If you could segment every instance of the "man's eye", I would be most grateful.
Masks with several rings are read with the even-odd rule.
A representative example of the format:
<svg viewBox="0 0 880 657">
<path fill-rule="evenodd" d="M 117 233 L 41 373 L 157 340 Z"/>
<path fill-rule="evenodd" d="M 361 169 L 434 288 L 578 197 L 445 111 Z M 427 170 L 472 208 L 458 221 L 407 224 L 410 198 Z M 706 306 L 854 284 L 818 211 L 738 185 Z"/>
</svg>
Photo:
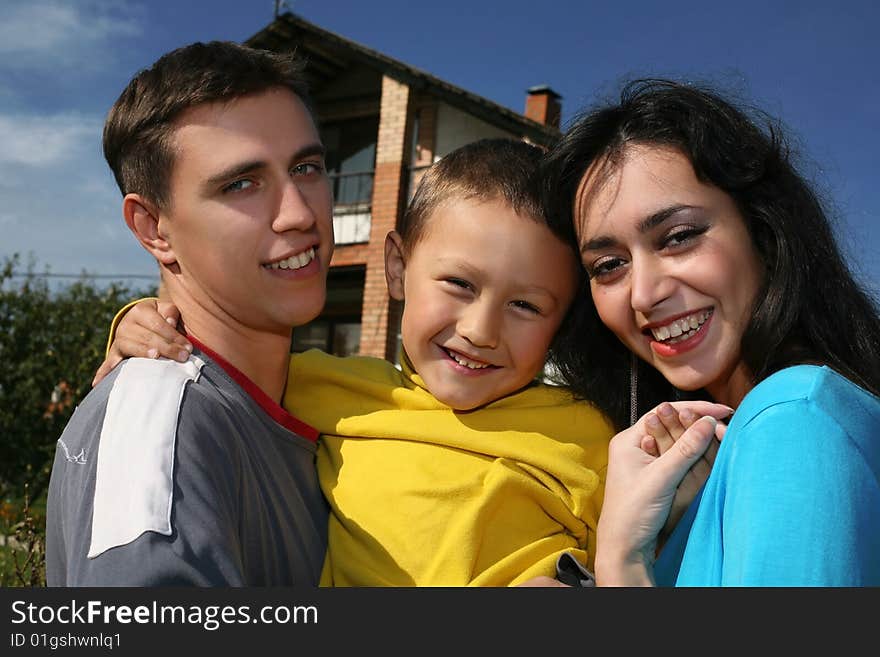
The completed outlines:
<svg viewBox="0 0 880 657">
<path fill-rule="evenodd" d="M 323 167 L 321 164 L 313 162 L 305 162 L 296 166 L 291 169 L 291 173 L 298 175 L 305 175 L 323 172 Z"/>
<path fill-rule="evenodd" d="M 254 184 L 252 180 L 246 179 L 241 179 L 233 182 L 225 186 L 222 191 L 225 193 L 230 192 L 239 192 L 249 188 Z"/>
</svg>

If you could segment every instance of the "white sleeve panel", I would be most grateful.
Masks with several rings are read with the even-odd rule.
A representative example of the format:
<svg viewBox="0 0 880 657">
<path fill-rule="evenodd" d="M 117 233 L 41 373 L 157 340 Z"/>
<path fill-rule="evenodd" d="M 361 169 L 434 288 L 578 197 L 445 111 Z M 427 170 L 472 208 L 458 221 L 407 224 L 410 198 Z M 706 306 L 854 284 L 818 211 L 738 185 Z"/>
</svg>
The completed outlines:
<svg viewBox="0 0 880 657">
<path fill-rule="evenodd" d="M 164 359 L 133 358 L 124 362 L 111 390 L 101 432 L 97 463 L 91 539 L 88 557 L 93 558 L 111 548 L 129 543 L 148 530 L 170 536 L 175 442 L 182 399 L 187 383 L 198 379 L 205 362 L 191 355 L 186 364 Z"/>
</svg>

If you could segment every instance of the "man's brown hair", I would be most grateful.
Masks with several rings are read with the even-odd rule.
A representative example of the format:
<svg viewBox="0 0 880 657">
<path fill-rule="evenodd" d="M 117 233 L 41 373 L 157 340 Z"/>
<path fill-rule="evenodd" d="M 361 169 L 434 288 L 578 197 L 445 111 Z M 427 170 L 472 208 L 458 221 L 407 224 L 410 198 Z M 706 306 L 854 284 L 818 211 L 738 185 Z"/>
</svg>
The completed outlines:
<svg viewBox="0 0 880 657">
<path fill-rule="evenodd" d="M 455 200 L 475 200 L 480 201 L 501 200 L 509 204 L 517 214 L 530 217 L 542 224 L 546 223 L 539 169 L 543 152 L 539 147 L 511 138 L 489 138 L 476 141 L 452 151 L 430 167 L 422 179 L 406 212 L 399 230 L 405 251 L 410 251 L 428 229 L 430 215 L 447 202 Z"/>
<path fill-rule="evenodd" d="M 278 87 L 290 89 L 310 108 L 302 62 L 289 53 L 283 54 L 250 48 L 233 42 L 214 41 L 206 43 L 198 42 L 177 49 L 162 56 L 149 68 L 141 71 L 133 78 L 109 111 L 103 130 L 104 154 L 122 194 L 137 193 L 161 207 L 167 207 L 169 200 L 169 183 L 174 160 L 172 138 L 175 118 L 186 109 L 207 103 L 220 102 Z"/>
</svg>

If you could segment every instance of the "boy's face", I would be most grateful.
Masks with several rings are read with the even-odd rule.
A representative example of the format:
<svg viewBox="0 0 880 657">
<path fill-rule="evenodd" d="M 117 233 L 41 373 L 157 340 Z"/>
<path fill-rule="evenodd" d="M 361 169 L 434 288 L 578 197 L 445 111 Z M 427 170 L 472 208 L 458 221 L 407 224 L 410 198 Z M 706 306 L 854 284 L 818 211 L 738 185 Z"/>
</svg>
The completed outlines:
<svg viewBox="0 0 880 657">
<path fill-rule="evenodd" d="M 222 321 L 260 331 L 289 334 L 291 327 L 306 323 L 319 314 L 326 298 L 326 276 L 333 250 L 332 199 L 323 161 L 323 148 L 310 113 L 300 99 L 288 89 L 280 88 L 222 103 L 212 103 L 191 108 L 178 118 L 173 138 L 175 162 L 170 184 L 170 204 L 159 216 L 159 233 L 168 241 L 180 271 L 179 282 L 190 299 Z"/>
<path fill-rule="evenodd" d="M 501 398 L 531 383 L 543 368 L 547 350 L 574 296 L 578 263 L 573 253 L 545 226 L 518 214 L 504 201 L 455 200 L 440 207 L 428 218 L 428 226 L 407 259 L 401 289 L 405 300 L 402 324 L 402 346 L 433 396 L 457 410 L 469 410 Z M 395 287 L 392 283 L 391 294 L 399 298 Z"/>
</svg>

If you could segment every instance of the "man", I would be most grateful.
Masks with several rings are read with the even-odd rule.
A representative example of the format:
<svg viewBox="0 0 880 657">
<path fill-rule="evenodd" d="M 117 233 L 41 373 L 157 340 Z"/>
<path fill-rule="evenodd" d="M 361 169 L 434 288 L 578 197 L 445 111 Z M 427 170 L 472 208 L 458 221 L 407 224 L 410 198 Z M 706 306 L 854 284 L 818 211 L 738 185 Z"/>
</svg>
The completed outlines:
<svg viewBox="0 0 880 657">
<path fill-rule="evenodd" d="M 134 235 L 159 264 L 165 294 L 177 306 L 194 350 L 187 362 L 130 358 L 84 398 L 58 442 L 47 508 L 47 582 L 55 586 L 227 585 L 232 586 L 315 585 L 326 547 L 327 506 L 321 495 L 314 466 L 316 432 L 288 414 L 279 404 L 286 384 L 292 328 L 316 318 L 325 302 L 326 276 L 333 248 L 332 200 L 323 162 L 323 148 L 307 103 L 301 68 L 291 58 L 224 42 L 195 43 L 169 53 L 134 78 L 111 109 L 104 128 L 104 153 L 123 195 L 123 216 Z"/>
</svg>

